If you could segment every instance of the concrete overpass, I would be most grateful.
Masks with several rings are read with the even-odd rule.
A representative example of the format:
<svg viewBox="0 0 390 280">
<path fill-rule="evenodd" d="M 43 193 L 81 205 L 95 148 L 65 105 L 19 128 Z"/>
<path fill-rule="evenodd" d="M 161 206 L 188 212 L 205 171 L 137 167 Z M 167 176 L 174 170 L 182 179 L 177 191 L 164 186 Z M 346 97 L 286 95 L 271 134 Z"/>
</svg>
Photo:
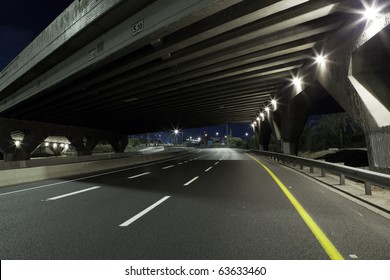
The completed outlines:
<svg viewBox="0 0 390 280">
<path fill-rule="evenodd" d="M 46 136 L 31 126 L 49 127 L 45 123 L 56 124 L 56 135 L 61 127 L 84 127 L 90 129 L 75 134 L 71 143 L 79 143 L 79 154 L 88 153 L 97 141 L 106 138 L 119 147 L 125 145 L 122 135 L 158 130 L 171 129 L 172 125 L 184 127 L 192 127 L 233 122 L 252 122 L 261 147 L 266 149 L 270 133 L 274 133 L 285 153 L 295 153 L 299 136 L 309 113 L 345 111 L 365 130 L 371 169 L 390 173 L 390 106 L 388 77 L 390 56 L 389 52 L 390 8 L 385 1 L 376 1 L 376 6 L 358 1 L 320 1 L 288 0 L 282 1 L 198 0 L 184 1 L 142 0 L 134 1 L 112 0 L 102 1 L 80 0 L 74 2 L 15 59 L 0 75 L 0 115 L 2 119 L 0 150 L 10 160 L 29 158 L 29 151 L 21 154 L 13 144 L 12 133 L 21 130 L 25 136 L 22 145 L 31 149 Z M 367 17 L 363 14 L 371 7 L 378 13 Z M 315 63 L 319 55 L 324 59 L 321 63 Z"/>
</svg>

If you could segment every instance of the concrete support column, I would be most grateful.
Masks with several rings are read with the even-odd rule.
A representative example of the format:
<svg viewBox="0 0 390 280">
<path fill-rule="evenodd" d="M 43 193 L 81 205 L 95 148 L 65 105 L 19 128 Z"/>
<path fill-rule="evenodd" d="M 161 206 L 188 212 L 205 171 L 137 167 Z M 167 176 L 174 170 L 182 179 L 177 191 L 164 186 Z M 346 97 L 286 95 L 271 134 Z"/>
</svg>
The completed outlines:
<svg viewBox="0 0 390 280">
<path fill-rule="evenodd" d="M 281 123 L 281 149 L 283 153 L 291 155 L 298 155 L 298 147 L 299 139 L 305 125 L 307 118 L 309 114 L 308 105 L 300 102 L 296 102 L 296 98 L 289 101 L 288 106 L 284 106 L 280 121 Z"/>
<path fill-rule="evenodd" d="M 92 153 L 94 149 L 101 139 L 96 136 L 85 136 L 84 140 L 85 138 L 86 140 L 85 147 L 88 154 L 88 155 L 92 155 Z"/>
<path fill-rule="evenodd" d="M 272 132 L 270 125 L 268 121 L 269 120 L 265 120 L 260 122 L 260 131 L 259 140 L 259 144 L 263 149 L 264 151 L 268 151 L 269 149 L 269 145 L 270 139 Z"/>
<path fill-rule="evenodd" d="M 390 117 L 389 86 L 388 80 L 390 57 L 388 53 L 388 41 L 384 40 L 390 32 L 390 6 L 386 6 L 375 20 L 362 23 L 354 29 L 347 28 L 326 43 L 323 49 L 329 62 L 317 67 L 316 72 L 311 67 L 304 72 L 309 73 L 315 73 L 315 78 L 360 126 L 365 132 L 370 170 L 386 173 L 390 173 L 390 157 L 389 153 L 390 141 Z"/>
<path fill-rule="evenodd" d="M 68 139 L 71 143 L 76 149 L 78 157 L 79 156 L 92 155 L 93 150 L 96 146 L 100 140 L 98 137 L 94 136 L 85 136 L 81 134 L 71 134 L 67 136 Z"/>
<path fill-rule="evenodd" d="M 5 161 L 10 161 L 14 160 L 14 156 L 15 146 L 13 139 L 11 137 L 11 129 L 6 127 L 2 124 L 0 127 L 0 151 L 3 155 L 4 162 Z"/>
<path fill-rule="evenodd" d="M 263 150 L 263 148 L 264 147 L 260 146 L 260 127 L 258 122 L 257 124 L 254 128 L 255 139 L 257 146 L 260 150 Z"/>
<path fill-rule="evenodd" d="M 386 173 L 390 174 L 390 126 L 382 128 L 379 132 L 366 132 L 366 139 L 368 154 L 368 158 L 371 169 L 379 172 Z"/>
<path fill-rule="evenodd" d="M 127 136 L 123 136 L 115 139 L 110 139 L 109 142 L 110 144 L 113 148 L 116 154 L 117 153 L 124 153 L 125 150 L 127 146 L 129 141 Z"/>
<path fill-rule="evenodd" d="M 29 160 L 31 157 L 31 155 L 35 149 L 44 142 L 45 139 L 48 135 L 41 133 L 37 131 L 24 131 L 24 137 L 19 147 L 15 147 L 14 155 L 13 160 Z"/>
<path fill-rule="evenodd" d="M 282 148 L 282 150 L 284 154 L 291 155 L 296 155 L 297 153 L 297 144 L 295 143 L 287 142 L 283 141 L 281 142 Z"/>
<path fill-rule="evenodd" d="M 88 155 L 86 148 L 83 141 L 83 136 L 81 135 L 73 134 L 69 134 L 71 135 L 67 135 L 67 137 L 68 139 L 75 148 L 77 152 L 77 155 L 80 156 Z"/>
</svg>

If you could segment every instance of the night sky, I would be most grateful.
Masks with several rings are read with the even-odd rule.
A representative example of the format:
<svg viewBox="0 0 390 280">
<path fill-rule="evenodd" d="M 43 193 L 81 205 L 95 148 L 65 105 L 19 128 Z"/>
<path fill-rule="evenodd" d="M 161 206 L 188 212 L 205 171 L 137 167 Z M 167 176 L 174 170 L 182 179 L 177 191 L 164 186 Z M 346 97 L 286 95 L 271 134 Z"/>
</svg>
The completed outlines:
<svg viewBox="0 0 390 280">
<path fill-rule="evenodd" d="M 67 7 L 74 1 L 71 0 L 0 0 L 0 71 L 4 68 L 38 35 Z"/>
<path fill-rule="evenodd" d="M 0 71 L 6 67 L 27 45 L 31 42 L 64 10 L 74 1 L 70 0 L 0 0 Z M 226 135 L 226 126 L 222 125 L 207 128 L 185 129 L 190 134 L 197 135 L 201 135 L 206 132 L 213 136 L 218 132 L 222 135 Z M 244 138 L 246 133 L 253 135 L 252 129 L 249 124 L 235 124 L 230 126 L 232 135 L 238 137 Z"/>
</svg>

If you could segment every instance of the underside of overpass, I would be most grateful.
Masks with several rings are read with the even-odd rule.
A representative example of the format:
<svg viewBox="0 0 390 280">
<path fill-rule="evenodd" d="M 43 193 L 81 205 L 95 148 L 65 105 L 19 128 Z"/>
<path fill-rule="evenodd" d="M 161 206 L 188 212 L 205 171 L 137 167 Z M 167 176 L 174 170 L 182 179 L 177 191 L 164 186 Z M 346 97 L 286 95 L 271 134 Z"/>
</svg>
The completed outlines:
<svg viewBox="0 0 390 280">
<path fill-rule="evenodd" d="M 240 122 L 254 123 L 254 129 L 261 130 L 263 120 L 267 122 L 267 131 L 274 133 L 286 153 L 294 153 L 302 123 L 313 110 L 323 110 L 320 100 L 336 101 L 334 111 L 345 110 L 365 129 L 372 169 L 388 172 L 390 165 L 389 148 L 390 144 L 389 77 L 389 33 L 390 13 L 385 1 L 370 2 L 351 0 L 308 1 L 304 0 L 265 1 L 249 0 L 197 0 L 185 1 L 141 0 L 136 1 L 114 0 L 103 1 L 81 0 L 73 3 L 7 67 L 0 74 L 0 117 L 5 118 L 95 129 L 124 134 L 131 134 L 171 129 L 175 127 L 193 127 Z M 372 18 L 364 18 L 364 11 L 371 7 L 378 13 Z M 322 64 L 315 64 L 318 54 L 325 56 Z M 294 77 L 301 80 L 299 85 L 291 83 Z M 260 131 L 257 135 L 269 135 Z"/>
</svg>

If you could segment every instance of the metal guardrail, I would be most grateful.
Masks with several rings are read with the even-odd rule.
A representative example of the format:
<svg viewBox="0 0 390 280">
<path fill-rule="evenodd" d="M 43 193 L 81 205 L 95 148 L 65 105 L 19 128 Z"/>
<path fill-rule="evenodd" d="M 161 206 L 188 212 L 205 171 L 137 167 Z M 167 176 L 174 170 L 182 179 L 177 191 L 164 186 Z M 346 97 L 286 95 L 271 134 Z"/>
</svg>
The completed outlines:
<svg viewBox="0 0 390 280">
<path fill-rule="evenodd" d="M 258 154 L 272 159 L 278 161 L 285 163 L 291 163 L 295 166 L 299 165 L 301 170 L 306 166 L 310 167 L 310 173 L 314 173 L 314 168 L 319 168 L 321 171 L 321 176 L 325 177 L 327 172 L 333 173 L 340 176 L 340 185 L 345 185 L 345 178 L 347 177 L 364 183 L 365 187 L 365 195 L 372 195 L 371 188 L 372 183 L 373 184 L 390 190 L 390 175 L 385 174 L 341 165 L 332 163 L 324 162 L 319 161 L 300 157 L 277 153 L 254 150 L 251 150 L 252 153 Z"/>
</svg>

